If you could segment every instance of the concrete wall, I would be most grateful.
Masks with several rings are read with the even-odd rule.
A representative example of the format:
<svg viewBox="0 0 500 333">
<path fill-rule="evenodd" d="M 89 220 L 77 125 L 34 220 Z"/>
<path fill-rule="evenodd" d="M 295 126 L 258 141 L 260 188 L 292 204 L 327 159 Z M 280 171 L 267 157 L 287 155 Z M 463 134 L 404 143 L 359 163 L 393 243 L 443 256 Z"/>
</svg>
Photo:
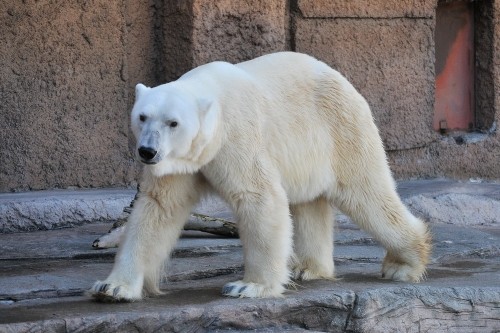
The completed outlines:
<svg viewBox="0 0 500 333">
<path fill-rule="evenodd" d="M 433 6 L 420 6 L 414 10 L 400 1 L 384 2 L 379 5 L 365 6 L 359 2 L 342 2 L 335 6 L 326 0 L 324 8 L 319 9 L 321 1 L 299 1 L 298 8 L 302 15 L 297 16 L 295 32 L 296 51 L 312 54 L 325 61 L 346 76 L 369 102 L 373 110 L 387 149 L 391 150 L 408 149 L 426 145 L 435 139 L 435 134 L 429 124 L 432 120 L 432 111 L 434 99 L 434 63 L 428 60 L 433 58 Z M 400 134 L 407 132 L 404 136 Z"/>
<path fill-rule="evenodd" d="M 476 120 L 478 129 L 476 133 L 465 134 L 461 133 L 449 133 L 445 135 L 437 135 L 435 140 L 427 145 L 408 150 L 394 150 L 389 152 L 390 161 L 397 176 L 405 178 L 412 177 L 443 176 L 458 178 L 485 178 L 500 179 L 500 133 L 497 128 L 500 122 L 500 1 L 488 1 L 475 1 L 476 7 L 475 29 L 476 65 L 475 93 L 476 97 Z M 433 109 L 425 108 L 419 112 L 433 113 Z"/>
<path fill-rule="evenodd" d="M 484 134 L 449 133 L 442 135 L 431 130 L 434 105 L 434 39 L 436 0 L 339 1 L 317 0 L 298 0 L 293 15 L 293 39 L 295 50 L 311 54 L 325 61 L 348 77 L 369 102 L 382 135 L 393 171 L 398 178 L 408 178 L 444 176 L 462 178 L 479 177 L 500 179 L 500 141 L 498 132 L 491 128 L 500 122 L 499 77 L 500 50 L 498 46 L 500 11 L 500 1 L 476 1 L 476 113 L 478 117 L 478 127 Z"/>
<path fill-rule="evenodd" d="M 128 147 L 128 133 L 127 110 L 129 94 L 127 78 L 124 8 L 121 2 L 48 0 L 44 1 L 3 1 L 0 6 L 0 151 L 0 191 L 54 188 L 121 185 L 133 178 L 131 172 L 133 163 Z"/>
<path fill-rule="evenodd" d="M 133 100 L 133 88 L 137 82 L 154 85 L 175 79 L 191 68 L 212 60 L 242 61 L 267 53 L 283 50 L 294 50 L 314 55 L 337 69 L 349 78 L 371 104 L 396 176 L 402 178 L 435 176 L 500 178 L 500 140 L 498 131 L 480 135 L 440 135 L 432 130 L 434 94 L 434 36 L 436 0 L 393 0 L 347 1 L 295 0 L 219 1 L 193 0 L 105 1 L 26 0 L 22 2 L 7 0 L 0 4 L 0 165 L 0 191 L 16 191 L 53 188 L 126 186 L 133 183 L 139 169 L 132 155 L 133 140 L 129 130 L 129 113 Z M 485 131 L 500 120 L 500 1 L 477 1 L 480 18 L 476 33 L 479 47 L 476 109 L 481 115 L 480 128 Z"/>
</svg>

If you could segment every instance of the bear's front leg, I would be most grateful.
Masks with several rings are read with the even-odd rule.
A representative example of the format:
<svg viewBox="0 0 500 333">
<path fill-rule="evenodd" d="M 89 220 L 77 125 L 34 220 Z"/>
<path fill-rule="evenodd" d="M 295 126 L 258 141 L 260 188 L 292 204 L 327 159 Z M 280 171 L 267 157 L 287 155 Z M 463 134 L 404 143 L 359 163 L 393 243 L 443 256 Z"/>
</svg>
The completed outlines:
<svg viewBox="0 0 500 333">
<path fill-rule="evenodd" d="M 105 281 L 97 281 L 89 291 L 90 296 L 103 301 L 132 301 L 141 299 L 143 295 L 143 286 L 149 294 L 159 294 L 159 281 L 161 270 L 165 261 L 176 243 L 183 226 L 187 219 L 191 209 L 198 199 L 198 185 L 195 175 L 177 175 L 158 178 L 147 175 L 141 185 L 141 194 L 135 205 L 128 222 L 123 240 L 119 248 L 112 271 Z"/>
<path fill-rule="evenodd" d="M 245 274 L 243 280 L 229 283 L 224 286 L 222 291 L 225 296 L 238 297 L 273 297 L 280 296 L 285 289 L 285 285 L 289 282 L 290 275 L 288 265 L 292 251 L 292 223 L 284 190 L 277 185 L 264 190 L 260 193 L 249 192 L 233 195 L 235 211 L 239 219 L 238 228 L 244 251 Z"/>
</svg>

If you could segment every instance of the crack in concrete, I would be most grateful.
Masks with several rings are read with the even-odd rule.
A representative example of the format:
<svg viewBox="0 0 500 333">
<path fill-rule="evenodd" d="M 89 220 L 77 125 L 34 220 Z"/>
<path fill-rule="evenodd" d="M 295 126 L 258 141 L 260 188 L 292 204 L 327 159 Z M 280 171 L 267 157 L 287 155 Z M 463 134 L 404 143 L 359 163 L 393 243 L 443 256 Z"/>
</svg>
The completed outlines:
<svg viewBox="0 0 500 333">
<path fill-rule="evenodd" d="M 357 293 L 354 293 L 354 299 L 351 307 L 348 313 L 344 327 L 343 332 L 353 332 L 349 329 L 350 325 L 351 327 L 352 317 L 358 305 L 358 303 L 359 297 Z"/>
</svg>

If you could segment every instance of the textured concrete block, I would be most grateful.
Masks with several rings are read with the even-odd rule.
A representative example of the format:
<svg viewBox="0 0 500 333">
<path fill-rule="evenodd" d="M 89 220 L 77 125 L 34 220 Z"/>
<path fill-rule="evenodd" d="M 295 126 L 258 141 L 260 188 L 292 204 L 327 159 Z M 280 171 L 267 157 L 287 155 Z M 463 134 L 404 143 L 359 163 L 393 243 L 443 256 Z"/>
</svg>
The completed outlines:
<svg viewBox="0 0 500 333">
<path fill-rule="evenodd" d="M 447 193 L 447 194 L 427 196 L 425 195 L 420 195 L 406 199 L 404 202 L 413 214 L 422 218 L 426 221 L 433 221 L 433 223 L 443 223 L 464 226 L 500 226 L 500 200 L 485 197 L 475 196 L 459 193 Z"/>
<path fill-rule="evenodd" d="M 277 0 L 239 1 L 224 0 L 220 1 L 209 1 L 195 0 L 192 10 L 194 16 L 193 29 L 193 60 L 195 66 L 216 60 L 222 60 L 235 63 L 246 60 L 265 54 L 285 50 L 288 21 L 288 15 L 286 11 L 286 2 Z"/>
<path fill-rule="evenodd" d="M 163 82 L 174 80 L 191 69 L 200 65 L 217 60 L 235 63 L 251 59 L 264 54 L 285 50 L 287 37 L 288 15 L 285 2 L 275 0 L 269 1 L 260 0 L 249 3 L 245 1 L 213 1 L 191 0 L 187 1 L 171 1 L 156 4 L 156 26 L 160 26 L 156 31 L 159 44 L 157 68 L 158 72 L 157 78 Z"/>
<path fill-rule="evenodd" d="M 454 135 L 441 137 L 430 130 L 434 99 L 434 22 L 437 0 L 342 1 L 338 0 L 256 1 L 149 0 L 142 2 L 113 2 L 98 0 L 79 2 L 48 0 L 19 2 L 8 0 L 0 4 L 0 99 L 0 192 L 58 188 L 128 186 L 136 176 L 138 168 L 131 153 L 135 144 L 129 129 L 129 112 L 134 99 L 134 87 L 137 82 L 155 85 L 175 79 L 195 66 L 214 60 L 243 61 L 263 54 L 292 48 L 315 55 L 346 74 L 371 103 L 397 177 L 423 177 L 434 176 L 498 178 L 500 133 L 496 128 L 500 122 L 500 1 L 476 1 L 475 37 L 476 41 L 476 113 L 478 129 L 488 133 L 488 137 L 480 142 L 462 141 Z M 294 28 L 289 32 L 290 21 Z"/>
<path fill-rule="evenodd" d="M 453 331 L 468 332 L 495 332 L 500 326 L 499 311 L 500 290 L 496 288 L 472 288 L 468 287 L 446 288 L 420 287 L 406 287 L 404 288 L 384 288 L 364 291 L 358 295 L 358 301 L 346 331 L 363 332 L 449 332 Z"/>
<path fill-rule="evenodd" d="M 490 179 L 498 179 L 499 171 L 500 150 L 498 148 L 500 145 L 500 139 L 498 134 L 484 134 L 482 140 L 476 142 L 478 134 L 469 134 L 457 133 L 456 135 L 444 136 L 438 140 L 423 147 L 409 150 L 395 150 L 388 153 L 389 161 L 393 172 L 398 178 L 437 177 L 451 177 L 457 179 L 481 178 Z M 475 139 L 467 139 L 470 135 Z"/>
<path fill-rule="evenodd" d="M 166 61 L 159 58 L 159 39 L 160 35 L 159 21 L 163 19 L 155 5 L 155 0 L 147 1 L 124 1 L 123 6 L 126 29 L 126 35 L 124 41 L 126 56 L 127 81 L 129 89 L 129 105 L 132 106 L 134 100 L 135 86 L 138 82 L 151 86 L 159 83 L 164 81 L 162 69 L 165 65 L 159 66 Z"/>
<path fill-rule="evenodd" d="M 495 101 L 495 97 L 500 95 L 495 87 L 498 86 L 499 80 L 495 85 L 495 80 L 498 80 L 498 75 L 495 75 L 495 71 L 499 72 L 500 60 L 498 54 L 500 51 L 500 44 L 497 39 L 500 38 L 500 27 L 498 22 L 495 27 L 494 3 L 489 1 L 482 1 L 476 3 L 476 17 L 474 22 L 475 54 L 475 87 L 474 91 L 475 105 L 475 116 L 476 128 L 483 131 L 487 131 L 491 129 L 495 121 L 495 115 L 500 113 L 497 106 L 495 110 L 495 103 L 499 104 Z"/>
<path fill-rule="evenodd" d="M 203 18 L 195 18 L 193 14 L 193 8 L 194 0 L 176 0 L 172 1 L 155 1 L 156 15 L 156 35 L 158 46 L 158 60 L 156 66 L 158 71 L 161 75 L 158 84 L 174 80 L 194 67 L 193 58 L 193 50 L 195 47 L 193 36 L 193 28 L 194 20 Z"/>
<path fill-rule="evenodd" d="M 492 19 L 493 31 L 493 42 L 492 57 L 493 59 L 492 64 L 493 64 L 492 68 L 494 79 L 494 86 L 495 96 L 494 100 L 495 114 L 494 118 L 496 123 L 496 137 L 500 140 L 500 130 L 497 129 L 500 125 L 500 1 L 495 1 L 493 10 L 494 16 Z"/>
<path fill-rule="evenodd" d="M 36 189 L 76 186 L 96 187 L 128 183 L 130 177 L 131 156 L 128 149 L 128 121 L 124 35 L 124 20 L 121 2 L 95 1 L 79 2 L 56 0 L 18 2 L 9 1 L 1 6 L 0 17 L 0 90 L 1 94 L 0 113 L 0 191 Z"/>
<path fill-rule="evenodd" d="M 296 23 L 296 47 L 297 51 L 311 54 L 324 61 L 346 76 L 368 101 L 371 107 L 387 150 L 412 148 L 425 145 L 434 140 L 436 135 L 432 129 L 432 117 L 434 98 L 434 62 L 433 39 L 433 21 L 425 19 L 402 19 L 380 20 L 368 19 L 360 20 L 354 19 L 312 20 L 298 19 Z"/>
<path fill-rule="evenodd" d="M 123 208 L 128 206 L 135 194 L 136 190 L 87 190 L 65 191 L 43 191 L 9 194 L 0 194 L 0 233 L 7 233 L 24 231 L 47 230 L 67 227 L 99 221 L 113 221 L 119 219 L 123 214 Z"/>
<path fill-rule="evenodd" d="M 376 1 L 356 0 L 345 1 L 317 0 L 298 0 L 298 8 L 304 17 L 336 18 L 341 17 L 362 17 L 377 18 L 400 17 L 424 17 L 429 18 L 435 16 L 435 8 L 437 4 L 437 0 L 380 0 Z"/>
</svg>

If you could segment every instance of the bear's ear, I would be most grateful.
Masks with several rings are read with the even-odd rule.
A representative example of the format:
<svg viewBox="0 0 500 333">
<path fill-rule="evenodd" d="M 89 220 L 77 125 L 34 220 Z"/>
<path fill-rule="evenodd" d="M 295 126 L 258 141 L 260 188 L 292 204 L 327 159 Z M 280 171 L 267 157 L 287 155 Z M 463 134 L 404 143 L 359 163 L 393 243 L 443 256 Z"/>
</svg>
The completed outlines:
<svg viewBox="0 0 500 333">
<path fill-rule="evenodd" d="M 201 118 L 203 118 L 209 110 L 212 104 L 212 101 L 208 99 L 204 98 L 199 98 L 197 101 L 198 106 L 200 111 Z"/>
<path fill-rule="evenodd" d="M 147 90 L 151 89 L 140 83 L 136 85 L 135 90 L 135 99 L 138 100 L 142 94 L 143 95 Z"/>
<path fill-rule="evenodd" d="M 199 111 L 199 116 L 201 125 L 201 129 L 204 135 L 211 137 L 216 127 L 220 110 L 218 103 L 217 103 L 209 99 L 201 98 L 197 100 Z"/>
</svg>

